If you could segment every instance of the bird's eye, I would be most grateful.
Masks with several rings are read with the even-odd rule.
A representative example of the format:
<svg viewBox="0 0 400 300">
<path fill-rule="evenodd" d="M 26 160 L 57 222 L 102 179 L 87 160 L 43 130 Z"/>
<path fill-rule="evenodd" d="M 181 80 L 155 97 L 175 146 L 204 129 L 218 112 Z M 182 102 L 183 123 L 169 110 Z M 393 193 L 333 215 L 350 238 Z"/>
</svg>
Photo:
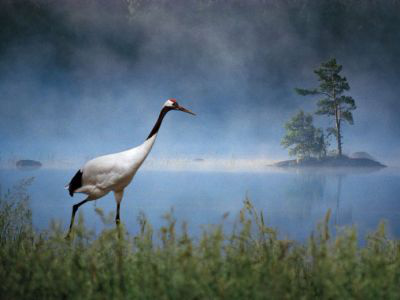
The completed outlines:
<svg viewBox="0 0 400 300">
<path fill-rule="evenodd" d="M 176 102 L 174 102 L 173 105 L 174 107 L 178 107 L 178 103 Z"/>
</svg>

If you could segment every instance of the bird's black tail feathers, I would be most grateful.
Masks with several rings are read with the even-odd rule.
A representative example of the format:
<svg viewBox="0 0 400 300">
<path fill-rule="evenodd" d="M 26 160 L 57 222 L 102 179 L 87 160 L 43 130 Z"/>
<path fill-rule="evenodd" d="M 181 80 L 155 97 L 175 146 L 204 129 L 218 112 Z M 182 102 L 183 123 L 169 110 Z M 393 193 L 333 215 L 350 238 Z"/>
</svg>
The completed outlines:
<svg viewBox="0 0 400 300">
<path fill-rule="evenodd" d="M 78 171 L 71 180 L 69 184 L 69 185 L 65 186 L 68 187 L 69 193 L 72 198 L 75 191 L 76 190 L 82 186 L 82 174 L 83 174 L 81 170 L 78 170 Z"/>
</svg>

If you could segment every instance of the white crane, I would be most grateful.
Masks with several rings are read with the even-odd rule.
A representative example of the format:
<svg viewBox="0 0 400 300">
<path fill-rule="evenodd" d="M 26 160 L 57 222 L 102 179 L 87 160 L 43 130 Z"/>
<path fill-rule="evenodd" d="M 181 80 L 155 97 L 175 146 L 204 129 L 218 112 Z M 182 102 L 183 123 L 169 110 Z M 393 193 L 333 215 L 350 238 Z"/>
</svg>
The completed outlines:
<svg viewBox="0 0 400 300">
<path fill-rule="evenodd" d="M 71 198 L 74 193 L 83 193 L 87 195 L 86 199 L 72 206 L 72 213 L 70 225 L 67 237 L 70 235 L 74 222 L 75 215 L 79 207 L 86 202 L 98 199 L 113 191 L 117 205 L 116 220 L 117 226 L 120 221 L 120 204 L 122 200 L 125 187 L 130 183 L 133 177 L 144 161 L 151 150 L 157 136 L 158 131 L 165 116 L 170 110 L 177 110 L 194 115 L 190 110 L 184 108 L 177 103 L 176 99 L 168 99 L 164 104 L 158 118 L 147 139 L 140 145 L 134 148 L 122 152 L 101 156 L 88 161 L 75 175 L 66 187 L 69 191 Z"/>
</svg>

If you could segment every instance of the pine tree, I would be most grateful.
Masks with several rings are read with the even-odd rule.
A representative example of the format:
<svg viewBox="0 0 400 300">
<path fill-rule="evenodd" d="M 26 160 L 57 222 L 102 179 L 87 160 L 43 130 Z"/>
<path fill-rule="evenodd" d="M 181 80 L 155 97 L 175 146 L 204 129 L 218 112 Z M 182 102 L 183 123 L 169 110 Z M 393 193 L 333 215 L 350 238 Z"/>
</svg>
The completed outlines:
<svg viewBox="0 0 400 300">
<path fill-rule="evenodd" d="M 304 96 L 309 95 L 320 95 L 324 97 L 317 102 L 317 109 L 316 114 L 321 115 L 326 115 L 334 117 L 335 122 L 335 126 L 327 129 L 329 135 L 335 136 L 337 143 L 337 152 L 340 157 L 342 154 L 342 122 L 346 121 L 350 124 L 353 124 L 353 118 L 352 111 L 356 109 L 355 100 L 350 96 L 343 95 L 345 91 L 349 91 L 350 87 L 345 76 L 344 78 L 339 74 L 342 69 L 342 65 L 337 64 L 336 59 L 334 58 L 322 64 L 320 68 L 314 71 L 317 76 L 320 83 L 318 88 L 312 89 L 296 89 L 297 93 Z"/>
</svg>

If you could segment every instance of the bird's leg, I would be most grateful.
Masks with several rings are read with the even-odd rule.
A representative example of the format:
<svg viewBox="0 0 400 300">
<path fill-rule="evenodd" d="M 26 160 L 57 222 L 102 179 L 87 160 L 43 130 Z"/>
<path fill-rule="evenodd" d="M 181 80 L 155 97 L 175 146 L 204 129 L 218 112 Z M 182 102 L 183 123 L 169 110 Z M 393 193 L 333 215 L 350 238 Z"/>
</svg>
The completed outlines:
<svg viewBox="0 0 400 300">
<path fill-rule="evenodd" d="M 115 221 L 117 226 L 119 226 L 120 222 L 120 204 L 122 200 L 123 194 L 123 190 L 121 191 L 114 191 L 114 194 L 117 205 L 117 208 Z"/>
<path fill-rule="evenodd" d="M 115 219 L 117 227 L 120 223 L 120 202 L 118 202 L 117 205 L 116 219 Z"/>
<path fill-rule="evenodd" d="M 71 219 L 70 223 L 69 230 L 67 234 L 66 238 L 69 238 L 71 233 L 72 228 L 74 223 L 75 215 L 77 211 L 80 206 L 90 200 L 88 199 L 90 198 L 86 198 L 86 199 L 74 205 L 73 204 L 72 211 Z"/>
</svg>

